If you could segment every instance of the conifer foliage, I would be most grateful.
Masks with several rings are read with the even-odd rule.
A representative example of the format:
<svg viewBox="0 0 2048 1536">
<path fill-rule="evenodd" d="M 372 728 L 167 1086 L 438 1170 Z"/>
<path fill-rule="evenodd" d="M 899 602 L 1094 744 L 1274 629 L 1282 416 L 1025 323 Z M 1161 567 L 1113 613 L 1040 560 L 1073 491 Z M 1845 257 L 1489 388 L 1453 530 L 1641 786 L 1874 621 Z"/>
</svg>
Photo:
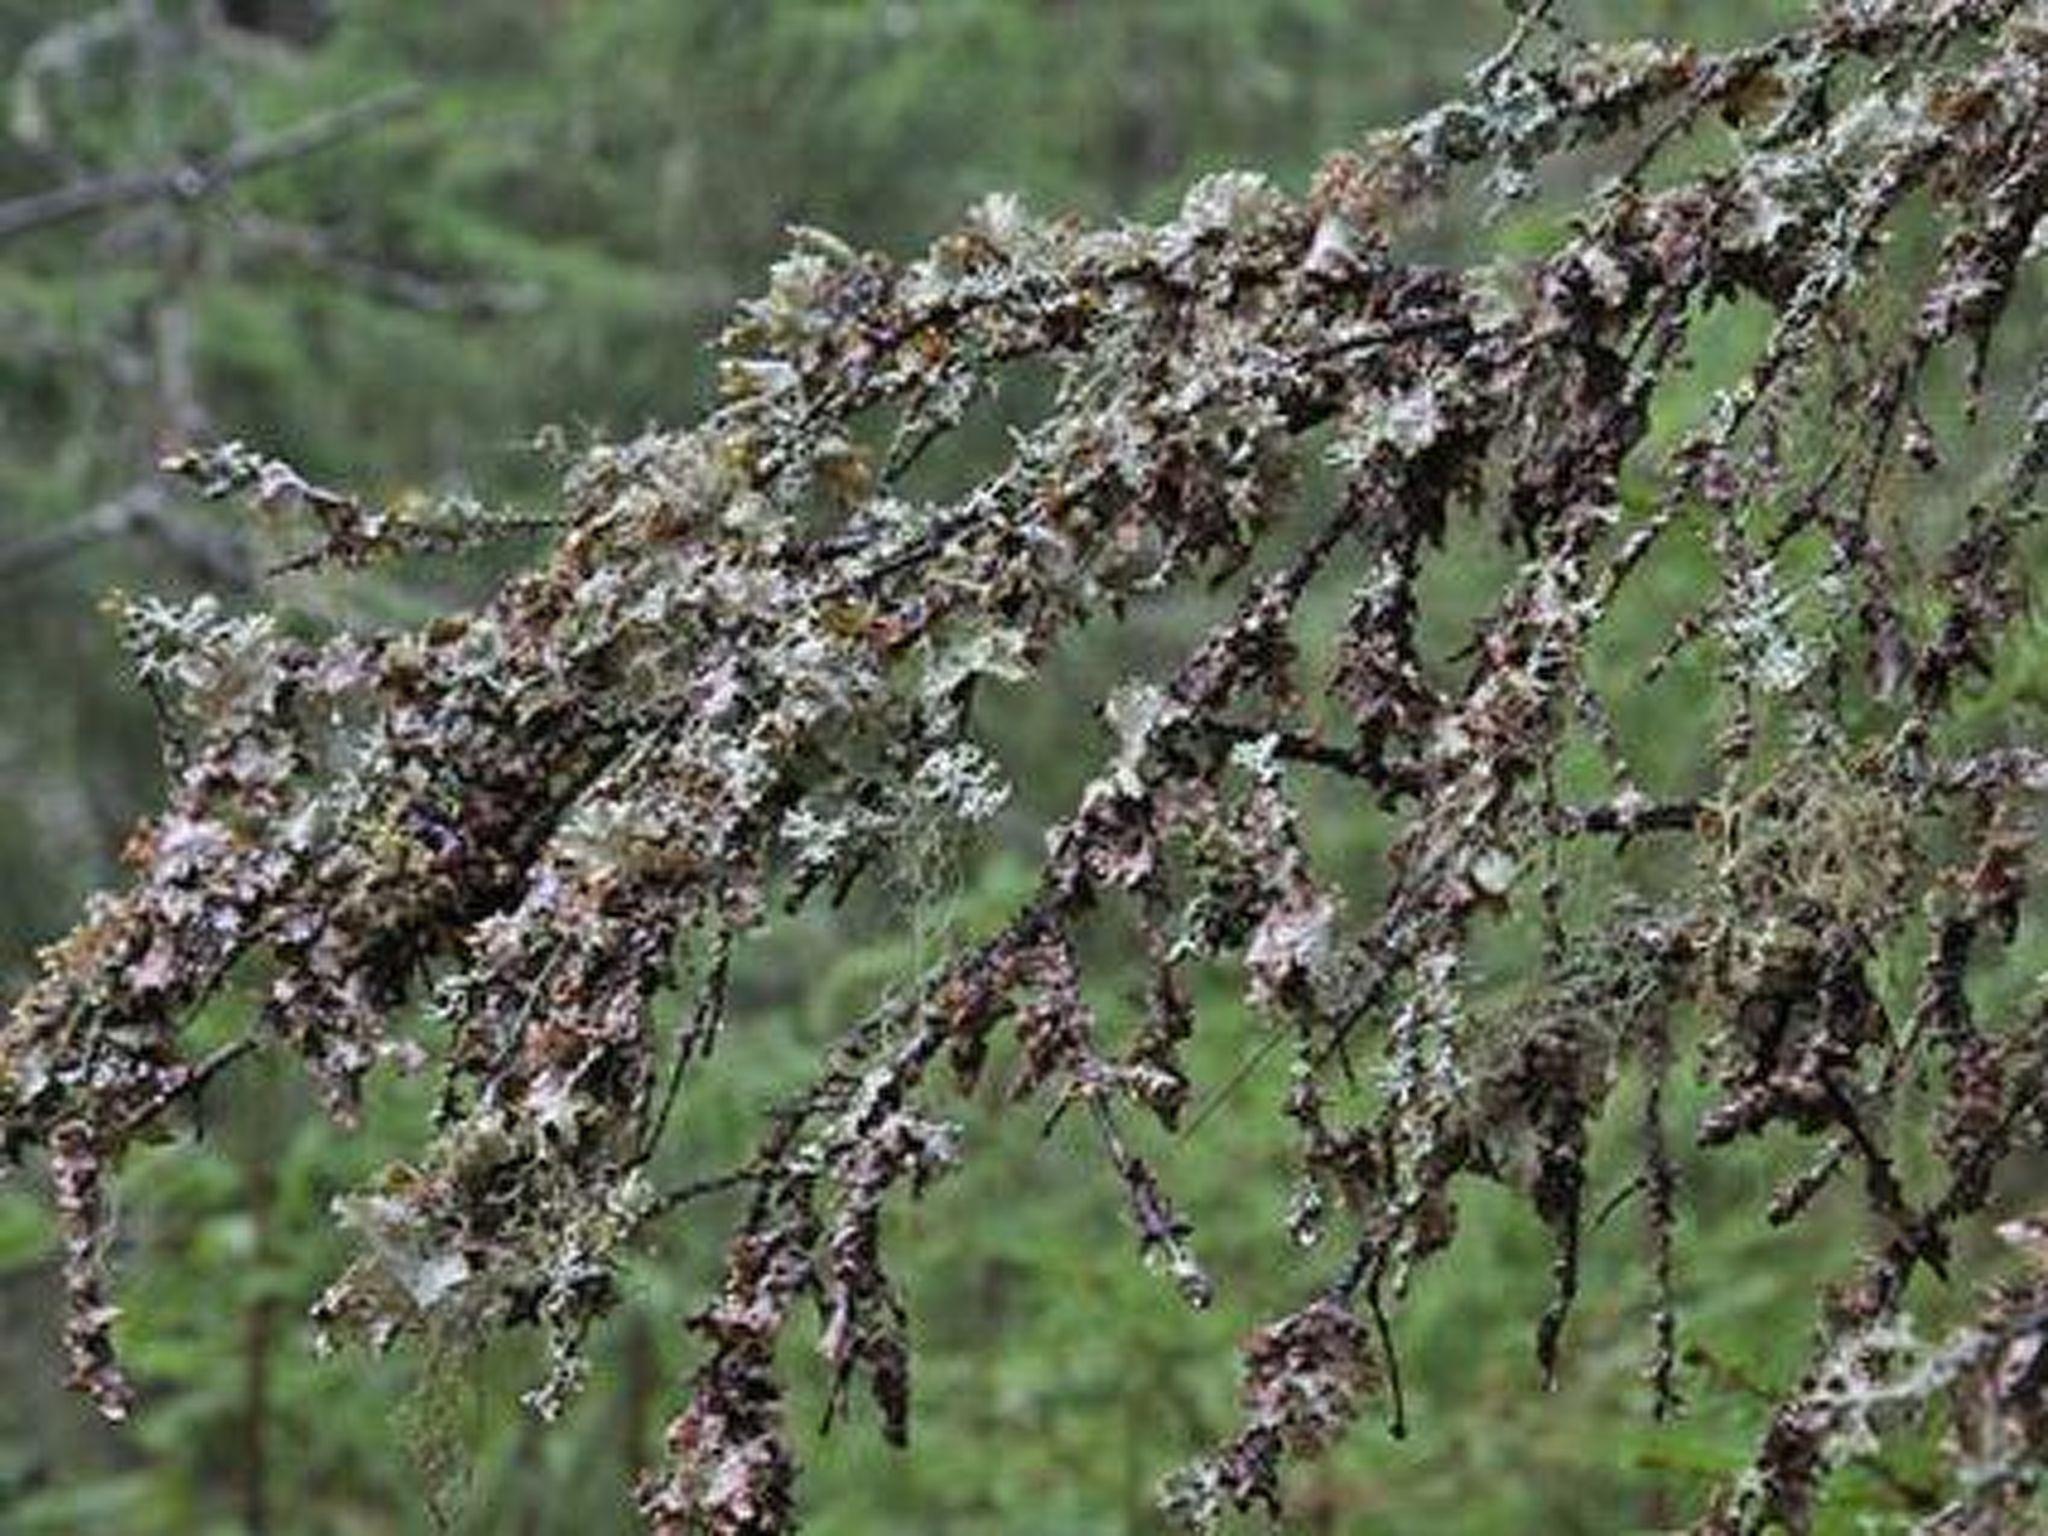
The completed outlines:
<svg viewBox="0 0 2048 1536">
<path fill-rule="evenodd" d="M 1284 1467 L 1399 1409 L 1399 1298 L 1457 1238 L 1457 1180 L 1509 1182 L 1552 1234 L 1554 1301 L 1532 1324 L 1541 1370 L 1563 1369 L 1589 1211 L 1588 1139 L 1609 1113 L 1637 1114 L 1652 1412 L 1677 1411 L 1680 1156 L 1773 1131 L 1812 1150 L 1766 1214 L 1791 1224 L 1831 1185 L 1860 1186 L 1874 1237 L 1826 1299 L 1812 1366 L 1702 1530 L 1806 1529 L 1836 1464 L 1902 1424 L 1937 1423 L 1951 1474 L 1925 1530 L 2005 1530 L 2048 1450 L 2048 1270 L 1987 1288 L 1974 1324 L 1926 1342 L 1903 1305 L 1919 1271 L 1945 1275 L 2017 1155 L 2043 1138 L 2048 1015 L 1980 1001 L 2026 907 L 2048 751 L 1958 708 L 2028 603 L 2048 446 L 2048 380 L 2011 313 L 2048 200 L 2048 12 L 2019 0 L 1823 0 L 1805 24 L 1733 53 L 1574 39 L 1536 3 L 1458 101 L 1331 157 L 1302 201 L 1249 173 L 1208 177 L 1163 225 L 1083 229 L 993 197 L 918 260 L 898 263 L 808 230 L 723 337 L 725 402 L 700 424 L 591 449 L 566 475 L 554 547 L 483 606 L 407 630 L 317 633 L 264 612 L 132 603 L 123 634 L 164 716 L 174 787 L 130 845 L 131 885 L 96 899 L 0 1029 L 0 1140 L 46 1161 L 64 1231 L 73 1381 L 113 1418 L 135 1403 L 114 1348 L 109 1188 L 131 1147 L 178 1132 L 185 1103 L 252 1050 L 294 1053 L 345 1123 L 380 1064 L 435 1072 L 444 1089 L 415 1158 L 341 1203 L 359 1255 L 313 1308 L 323 1330 L 377 1345 L 538 1325 L 553 1361 L 528 1403 L 548 1417 L 584 1385 L 580 1345 L 614 1302 L 621 1254 L 696 1191 L 657 1194 L 645 1172 L 666 1127 L 747 1030 L 724 985 L 735 954 L 782 915 L 871 881 L 916 826 L 986 823 L 1007 788 L 977 715 L 993 691 L 1026 686 L 1077 627 L 1187 587 L 1228 593 L 1229 609 L 1177 662 L 1101 701 L 1114 745 L 1045 848 L 1034 894 L 1005 924 L 902 983 L 822 1054 L 813 1083 L 769 1113 L 752 1159 L 699 1185 L 747 1191 L 720 1287 L 687 1322 L 702 1348 L 639 1502 L 650 1529 L 738 1536 L 793 1528 L 798 1477 L 778 1344 L 811 1324 L 838 1402 L 859 1389 L 899 1443 L 913 1415 L 907 1317 L 884 1252 L 885 1212 L 939 1176 L 976 1176 L 948 1107 L 1000 1064 L 1009 1093 L 1086 1127 L 1125 1198 L 1138 1250 L 1196 1308 L 1212 1299 L 1199 1236 L 1174 1205 L 1170 1130 L 1243 1112 L 1228 1083 L 1193 1079 L 1194 972 L 1233 965 L 1264 1028 L 1251 1069 L 1287 1070 L 1299 1179 L 1273 1261 L 1299 1276 L 1300 1305 L 1246 1341 L 1240 1432 L 1163 1483 L 1166 1506 L 1193 1529 L 1282 1502 Z M 1643 783 L 1591 658 L 1631 584 L 1681 542 L 1711 565 L 1704 597 L 1629 682 L 1700 659 L 1718 716 L 1691 781 Z M 309 529 L 308 561 L 349 566 L 493 533 L 474 507 L 382 510 L 232 443 L 169 467 Z M 1410 220 L 1442 196 L 1519 197 L 1563 154 L 1612 165 L 1556 250 L 1457 271 L 1403 254 Z M 1494 525 L 1520 552 L 1450 665 L 1424 654 L 1430 551 L 1463 521 Z M 1384 891 L 1368 899 L 1317 870 L 1306 787 L 1336 784 L 1395 823 Z M 1745 373 L 1677 433 L 1654 425 L 1703 317 L 1735 304 L 1769 315 Z M 1035 405 L 988 472 L 944 486 L 947 443 L 1001 386 Z M 1541 937 L 1511 1017 L 1489 1016 L 1467 987 L 1476 945 L 1517 922 Z M 1948 462 L 1968 427 L 1927 404 L 1941 369 L 2010 425 L 2001 466 Z M 250 992 L 262 1002 L 249 1038 L 207 1055 L 185 1037 L 202 1004 Z M 1087 984 L 1106 935 L 1144 959 L 1143 1009 L 1108 1008 Z M 1304 645 L 1304 607 L 1333 588 L 1349 595 L 1335 646 Z M 1615 878 L 1615 849 L 1655 842 L 1674 878 Z M 1698 1069 L 1715 1089 L 1697 1124 L 1676 1115 L 1666 1083 Z M 1919 982 L 1902 1006 L 1878 984 L 1879 959 L 1912 951 Z"/>
</svg>

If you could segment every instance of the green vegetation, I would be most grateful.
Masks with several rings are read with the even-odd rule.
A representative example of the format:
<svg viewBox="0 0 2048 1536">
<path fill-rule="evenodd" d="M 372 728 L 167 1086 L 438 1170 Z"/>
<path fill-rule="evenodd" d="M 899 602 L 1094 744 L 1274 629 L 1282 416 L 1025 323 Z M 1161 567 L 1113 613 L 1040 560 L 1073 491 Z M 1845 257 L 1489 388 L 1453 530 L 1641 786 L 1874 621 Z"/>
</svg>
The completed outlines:
<svg viewBox="0 0 2048 1536">
<path fill-rule="evenodd" d="M 1460 91 L 1514 18 L 1479 0 L 776 0 L 772 3 L 0 4 L 12 139 L 0 150 L 0 229 L 13 202 L 144 168 L 204 167 L 312 125 L 319 145 L 183 198 L 151 198 L 0 237 L 0 935 L 10 997 L 35 975 L 29 954 L 115 885 L 127 832 L 230 737 L 269 750 L 274 729 L 308 747 L 319 796 L 354 773 L 365 870 L 314 890 L 380 891 L 395 911 L 443 897 L 384 774 L 381 654 L 335 687 L 336 738 L 266 718 L 218 734 L 169 676 L 183 660 L 284 655 L 349 630 L 411 633 L 435 667 L 421 685 L 448 715 L 470 688 L 545 672 L 507 640 L 506 574 L 536 565 L 597 628 L 617 611 L 561 575 L 564 530 L 624 576 L 668 534 L 634 486 L 709 471 L 693 456 L 744 431 L 794 443 L 773 379 L 748 383 L 755 358 L 844 385 L 846 316 L 897 318 L 837 242 L 906 262 L 987 192 L 1014 189 L 1030 214 L 984 209 L 973 236 L 1052 294 L 1078 294 L 1121 355 L 1017 331 L 931 328 L 970 360 L 905 368 L 898 398 L 763 493 L 794 533 L 734 519 L 700 533 L 724 571 L 771 568 L 795 535 L 848 530 L 912 554 L 939 512 L 1080 397 L 1158 408 L 1152 321 L 1073 231 L 1141 218 L 1252 292 L 1341 196 L 1315 168 L 1333 148 Z M 1155 1531 L 1161 1478 L 1240 1430 L 1237 1350 L 1344 1268 L 1372 1200 L 1326 1179 L 1320 1241 L 1297 1246 L 1305 1138 L 1288 1096 L 1315 1064 L 1333 1123 L 1364 1126 L 1412 1079 L 1387 1043 L 1403 1017 L 1456 1040 L 1466 1097 L 1510 1077 L 1548 1027 L 1590 1055 L 1569 1111 L 1531 1087 L 1498 1169 L 1465 1148 L 1434 1194 L 1456 1202 L 1456 1241 L 1385 1229 L 1414 1252 L 1394 1346 L 1406 1438 L 1389 1435 L 1388 1351 L 1376 1337 L 1375 1385 L 1321 1459 L 1289 1464 L 1285 1529 L 1560 1533 L 1683 1530 L 1755 1462 L 1774 1415 L 1853 1303 L 1838 1288 L 1895 1234 L 1879 1159 L 1842 1156 L 1795 1225 L 1765 1220 L 1773 1191 L 1861 1129 L 1786 1106 L 1796 1072 L 1735 1029 L 1690 1050 L 1804 965 L 1901 1028 L 1922 1014 L 1939 923 L 1978 923 L 1964 1006 L 2008 1084 L 2019 1149 L 1999 1159 L 1986 1216 L 1957 1224 L 1946 1283 L 1904 1262 L 1900 1296 L 1921 1339 L 2003 1337 L 1982 1286 L 2022 1271 L 1994 1221 L 2032 1210 L 2040 1191 L 2028 1031 L 2039 1028 L 2040 914 L 2025 885 L 2031 784 L 1973 781 L 1975 804 L 1909 789 L 1897 732 L 1919 721 L 1945 762 L 2033 752 L 2048 699 L 2048 642 L 2026 605 L 2040 564 L 2028 483 L 2007 500 L 1997 476 L 2019 443 L 2039 330 L 2030 253 L 1972 409 L 1969 347 L 1931 349 L 1912 402 L 1878 427 L 1867 387 L 1953 254 L 1942 236 L 1980 227 L 1957 108 L 1888 245 L 1830 310 L 1768 435 L 1743 438 L 1745 511 L 1717 525 L 1682 452 L 1712 431 L 1791 305 L 1763 274 L 1739 298 L 1671 279 L 1683 362 L 1614 461 L 1614 539 L 1654 526 L 1657 542 L 1574 652 L 1584 689 L 1542 735 L 1540 784 L 1508 795 L 1450 991 L 1432 990 L 1429 949 L 1338 1071 L 1327 999 L 1287 965 L 1249 952 L 1269 907 L 1228 913 L 1179 972 L 1199 1027 L 1171 1071 L 1196 1086 L 1153 1126 L 1143 1090 L 1114 1103 L 1191 1237 L 1215 1303 L 1194 1312 L 1161 1271 L 1184 1267 L 1172 1233 L 1146 1233 L 1138 1181 L 1057 1091 L 1008 1103 L 1040 1049 L 1055 1084 L 1103 1064 L 1074 1048 L 1000 1040 L 981 1081 L 923 1107 L 956 1127 L 964 1167 L 876 1216 L 912 1360 L 908 1450 L 887 1445 L 888 1305 L 848 1282 L 860 1347 L 822 1360 L 808 1305 L 777 1351 L 806 1530 Z M 177 1052 L 228 1065 L 156 1104 L 156 1045 L 118 1047 L 114 1088 L 67 1083 L 60 1113 L 26 1085 L 49 980 L 20 1007 L 0 1066 L 0 1128 L 10 1150 L 59 1147 L 0 1184 L 0 1533 L 631 1531 L 636 1478 L 659 1517 L 665 1429 L 717 1351 L 681 1326 L 724 1286 L 752 1181 L 590 1240 L 605 1272 L 546 1327 L 502 1328 L 507 1290 L 411 1253 L 414 1307 L 391 1306 L 391 1238 L 504 1086 L 478 1044 L 516 1015 L 610 1000 L 614 980 L 567 943 L 473 980 L 474 991 L 323 999 L 321 1029 L 244 1051 L 277 978 L 305 954 L 281 945 L 222 988 L 195 985 Z M 557 1107 L 594 1144 L 641 1130 L 694 1020 L 718 1020 L 656 1155 L 621 1177 L 617 1141 L 564 1154 L 562 1189 L 507 1175 L 544 1219 L 506 1242 L 520 1262 L 615 1197 L 687 1190 L 756 1159 L 769 1111 L 806 1090 L 847 1029 L 1005 933 L 1040 890 L 1046 835 L 1119 750 L 1099 705 L 1125 678 L 1169 676 L 1365 471 L 1433 446 L 1354 378 L 1305 435 L 1273 523 L 1219 516 L 1149 584 L 1083 525 L 1113 498 L 1078 490 L 1067 529 L 1098 586 L 1047 593 L 1021 578 L 1009 620 L 936 628 L 913 666 L 955 670 L 1008 798 L 996 814 L 920 767 L 970 739 L 931 686 L 877 668 L 875 713 L 789 715 L 826 744 L 789 773 L 828 892 L 844 870 L 833 837 L 873 837 L 843 902 L 813 900 L 771 923 L 733 916 L 788 884 L 736 858 L 707 894 L 654 867 L 691 820 L 628 825 L 682 781 L 607 783 L 579 844 L 660 890 L 665 984 L 643 1002 L 649 1053 Z M 1529 561 L 1553 558 L 1576 503 L 1537 488 L 1522 522 L 1502 512 L 1516 465 L 1604 453 L 1562 377 L 1536 371 L 1497 397 L 1444 397 L 1471 412 L 1473 482 L 1442 502 L 1448 526 L 1390 551 L 1349 546 L 1291 613 L 1296 653 L 1248 692 L 1267 727 L 1349 742 L 1365 728 L 1331 665 L 1371 634 L 1356 589 L 1379 557 L 1402 564 L 1419 684 L 1455 698 Z M 1497 259 L 1504 327 L 1538 311 L 1537 273 L 1607 272 L 1641 229 L 1584 196 L 1630 163 L 1641 128 L 1625 124 L 1547 160 L 1514 202 L 1485 165 L 1387 217 L 1389 261 L 1415 273 Z M 1263 830 L 1262 784 L 1297 817 L 1314 889 L 1340 893 L 1348 940 L 1424 863 L 1413 831 L 1450 780 L 1408 799 L 1311 762 L 1262 767 L 1240 755 L 1188 772 L 1266 859 L 1296 836 Z M 108 1146 L 120 1318 L 112 1330 L 140 1403 L 118 1429 L 64 1390 L 64 1118 L 150 1119 Z M 1827 1445 L 1842 1464 L 1816 1493 L 1810 1528 L 1911 1530 L 1953 1496 L 1945 1440 L 1985 1433 L 1963 1400 Z M 1893 1147 L 1904 1204 L 1930 1207 L 1973 1131 L 1958 1099 L 1959 1034 L 1904 1065 L 1832 1057 Z M 1075 919 L 1081 997 L 1123 1048 L 1158 1004 L 1157 915 L 1126 892 Z M 1769 0 L 1712 6 L 1568 3 L 1530 33 L 1532 80 L 1578 38 L 1678 33 L 1706 49 L 1754 39 L 1807 14 Z M 1624 937 L 1691 903 L 1722 950 L 1686 986 L 1676 1071 L 1659 1065 L 1613 1000 L 1644 981 Z M 1653 189 L 1729 166 L 1798 83 L 1797 70 L 1713 101 L 1650 175 Z M 1900 579 L 1857 586 L 1838 537 L 1786 532 L 1836 452 L 1869 449 L 1870 504 L 1821 527 L 1878 530 Z M 463 797 L 485 766 L 608 773 L 588 740 L 541 713 L 434 759 Z M 742 364 L 704 438 L 636 434 L 699 420 L 722 397 L 710 341 L 790 243 L 814 266 L 781 269 L 776 304 L 728 354 Z M 279 614 L 276 647 L 255 631 L 130 608 L 130 652 L 166 659 L 142 688 L 101 597 L 219 597 L 222 613 Z M 701 590 L 631 642 L 662 697 L 708 642 Z M 2037 58 L 2039 31 L 1921 39 L 1900 70 Z M 1722 831 L 1545 840 L 1574 806 L 1673 809 L 1672 826 Z M 1581 1245 L 1553 1391 L 1531 1345 L 1554 1296 L 1559 1233 Z M 914 514 L 869 501 L 890 429 L 945 430 L 895 487 Z M 429 915 L 395 969 L 461 973 L 467 921 Z M 1204 173 L 1257 165 L 1287 194 L 1269 206 L 1238 183 L 1205 183 L 1229 207 L 1203 234 L 1186 194 Z M 908 618 L 924 574 L 820 625 L 854 639 Z M 545 1425 L 520 1402 L 580 1342 L 589 1387 Z M 337 1336 L 392 1325 L 408 1346 L 316 1355 L 307 1309 L 329 1294 Z M 1174 846 L 1187 882 L 1226 909 L 1237 849 Z M 1749 1092 L 1759 1134 L 1709 1151 L 1692 1133 Z M 1832 971 L 1773 924 L 1854 934 L 1864 948 Z M 1191 475 L 1244 424 L 1241 398 L 1202 418 Z M 1790 175 L 1767 214 L 1818 229 L 1823 197 Z M 1614 277 L 1647 346 L 1663 279 Z M 1844 184 L 1887 163 L 1884 137 L 1827 151 Z M 80 985 L 61 1017 L 115 1019 L 122 983 Z M 1002 563 L 939 566 L 929 590 L 1011 580 Z M 1833 78 L 1852 101 L 1888 55 L 1873 43 Z M 1967 568 L 1975 502 L 2012 531 Z M 623 663 L 590 689 L 607 707 L 639 699 Z M 1418 278 L 1413 313 L 1466 312 Z M 1646 1104 L 1671 1129 L 1668 1155 L 1644 1149 Z M 1171 541 L 1173 521 L 1130 528 L 1133 551 Z M 1791 150 L 1822 155 L 1812 124 L 1781 124 Z M 1688 622 L 1708 637 L 1646 666 Z M 2024 1522 L 2029 1488 L 1984 1493 Z M 224 507 L 209 492 L 256 490 L 263 509 Z"/>
</svg>

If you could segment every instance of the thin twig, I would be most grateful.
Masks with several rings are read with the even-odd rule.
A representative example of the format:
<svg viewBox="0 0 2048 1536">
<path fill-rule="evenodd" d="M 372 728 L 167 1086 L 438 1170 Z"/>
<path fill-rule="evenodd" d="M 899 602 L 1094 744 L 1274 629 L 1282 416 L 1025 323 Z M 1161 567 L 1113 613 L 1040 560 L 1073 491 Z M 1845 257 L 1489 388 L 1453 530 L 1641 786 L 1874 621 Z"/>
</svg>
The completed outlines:
<svg viewBox="0 0 2048 1536">
<path fill-rule="evenodd" d="M 189 1068 L 175 1082 L 130 1114 L 120 1127 L 120 1135 L 124 1138 L 137 1132 L 179 1099 L 199 1094 L 213 1078 L 235 1062 L 255 1049 L 258 1043 L 254 1036 L 245 1036 L 216 1051 L 196 1065 Z"/>
<path fill-rule="evenodd" d="M 205 580 L 234 591 L 246 590 L 253 584 L 249 561 L 240 539 L 177 513 L 168 492 L 147 481 L 135 484 L 87 512 L 0 546 L 0 586 L 35 576 L 98 545 L 131 537 L 152 540 Z"/>
<path fill-rule="evenodd" d="M 113 173 L 0 203 L 0 239 L 91 216 L 158 201 L 199 202 L 233 181 L 315 154 L 373 126 L 418 109 L 426 99 L 422 89 L 408 85 L 319 113 L 280 131 L 239 141 L 213 157 L 196 157 L 145 170 Z"/>
<path fill-rule="evenodd" d="M 645 1219 L 652 1219 L 696 1200 L 744 1186 L 758 1181 L 763 1175 L 753 1166 L 744 1167 L 694 1181 L 660 1193 L 647 1211 Z"/>
</svg>

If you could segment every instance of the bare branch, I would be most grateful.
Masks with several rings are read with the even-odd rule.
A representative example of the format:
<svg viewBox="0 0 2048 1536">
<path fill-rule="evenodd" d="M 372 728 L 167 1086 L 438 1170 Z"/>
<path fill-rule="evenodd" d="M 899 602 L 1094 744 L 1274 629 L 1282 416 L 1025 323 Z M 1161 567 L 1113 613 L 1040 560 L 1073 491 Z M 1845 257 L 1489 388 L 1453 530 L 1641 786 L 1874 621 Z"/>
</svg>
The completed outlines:
<svg viewBox="0 0 2048 1536">
<path fill-rule="evenodd" d="M 157 200 L 190 203 L 207 198 L 229 183 L 315 154 L 382 123 L 417 110 L 425 100 L 424 91 L 409 85 L 314 115 L 281 131 L 236 142 L 217 156 L 189 159 L 143 171 L 119 172 L 0 203 L 0 239 Z"/>
<path fill-rule="evenodd" d="M 450 280 L 369 259 L 344 247 L 324 230 L 246 214 L 235 220 L 240 241 L 236 254 L 293 261 L 343 281 L 378 300 L 425 313 L 487 318 L 532 312 L 545 298 L 536 284 Z"/>
<path fill-rule="evenodd" d="M 202 580 L 230 590 L 246 590 L 252 583 L 251 563 L 240 539 L 180 513 L 168 491 L 154 482 L 142 481 L 77 517 L 0 546 L 0 587 L 30 578 L 103 543 L 131 537 L 151 538 Z"/>
</svg>

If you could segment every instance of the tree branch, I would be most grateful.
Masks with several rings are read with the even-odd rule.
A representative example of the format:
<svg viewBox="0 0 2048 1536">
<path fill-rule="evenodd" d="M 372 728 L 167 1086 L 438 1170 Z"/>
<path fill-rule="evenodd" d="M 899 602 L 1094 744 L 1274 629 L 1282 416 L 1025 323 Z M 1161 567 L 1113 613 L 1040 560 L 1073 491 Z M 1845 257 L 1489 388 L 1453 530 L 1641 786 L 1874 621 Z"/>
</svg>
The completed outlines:
<svg viewBox="0 0 2048 1536">
<path fill-rule="evenodd" d="M 545 295 L 535 284 L 449 280 L 371 260 L 344 248 L 325 231 L 252 215 L 236 219 L 236 229 L 251 256 L 291 260 L 348 283 L 379 300 L 428 314 L 446 314 L 479 319 L 531 312 L 541 304 Z"/>
<path fill-rule="evenodd" d="M 0 546 L 0 588 L 32 576 L 102 543 L 138 535 L 153 539 L 191 570 L 210 581 L 236 591 L 250 587 L 252 579 L 249 559 L 239 540 L 177 515 L 168 491 L 151 481 L 141 481 L 76 518 Z"/>
<path fill-rule="evenodd" d="M 312 155 L 382 122 L 415 111 L 426 99 L 419 87 L 406 86 L 319 113 L 283 130 L 238 141 L 216 156 L 193 158 L 146 170 L 114 173 L 0 203 L 0 239 L 98 214 L 155 201 L 197 202 L 237 179 Z"/>
</svg>

